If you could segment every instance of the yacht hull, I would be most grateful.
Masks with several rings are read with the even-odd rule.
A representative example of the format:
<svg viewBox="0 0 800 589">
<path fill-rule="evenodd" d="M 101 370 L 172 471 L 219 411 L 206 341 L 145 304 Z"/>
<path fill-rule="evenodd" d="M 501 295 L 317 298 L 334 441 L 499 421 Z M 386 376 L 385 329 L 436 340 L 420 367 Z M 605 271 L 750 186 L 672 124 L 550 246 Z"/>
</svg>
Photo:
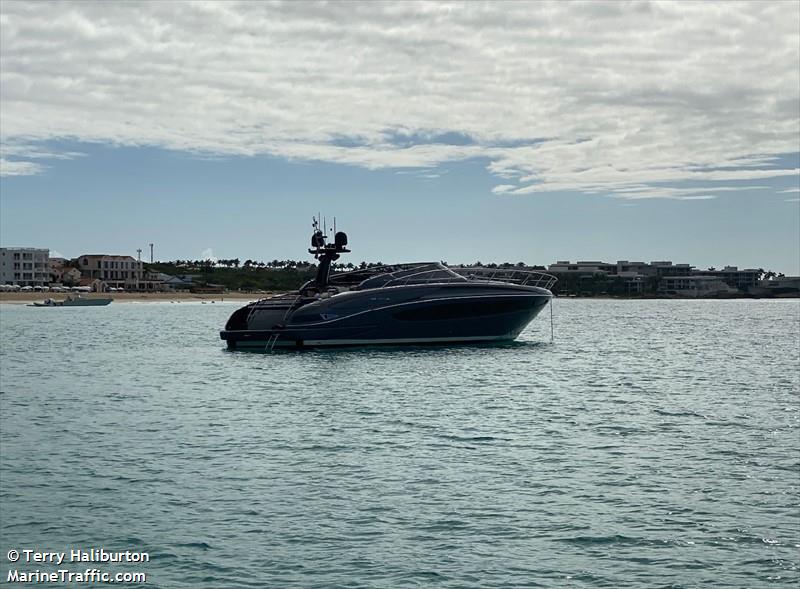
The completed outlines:
<svg viewBox="0 0 800 589">
<path fill-rule="evenodd" d="M 438 288 L 409 286 L 375 291 L 351 292 L 306 304 L 293 311 L 289 307 L 259 311 L 257 304 L 247 314 L 247 322 L 231 320 L 219 336 L 233 349 L 257 349 L 321 347 L 336 346 L 449 344 L 508 341 L 515 339 L 546 305 L 552 296 L 548 290 L 532 287 L 469 284 L 465 285 L 444 285 Z"/>
</svg>

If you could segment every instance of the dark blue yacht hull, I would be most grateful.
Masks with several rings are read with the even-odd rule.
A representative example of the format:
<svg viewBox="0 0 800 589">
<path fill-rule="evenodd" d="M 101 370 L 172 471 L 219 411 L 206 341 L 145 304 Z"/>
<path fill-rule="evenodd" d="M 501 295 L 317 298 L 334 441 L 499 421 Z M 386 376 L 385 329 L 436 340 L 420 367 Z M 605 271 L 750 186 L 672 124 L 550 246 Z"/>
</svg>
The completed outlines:
<svg viewBox="0 0 800 589">
<path fill-rule="evenodd" d="M 257 302 L 237 311 L 220 334 L 231 349 L 271 349 L 281 347 L 302 348 L 306 347 L 419 344 L 442 344 L 509 341 L 515 339 L 553 297 L 549 291 L 541 288 L 489 283 L 459 284 L 407 286 L 368 291 L 348 292 L 310 302 L 302 302 L 285 297 L 283 306 L 274 303 L 261 308 Z"/>
</svg>

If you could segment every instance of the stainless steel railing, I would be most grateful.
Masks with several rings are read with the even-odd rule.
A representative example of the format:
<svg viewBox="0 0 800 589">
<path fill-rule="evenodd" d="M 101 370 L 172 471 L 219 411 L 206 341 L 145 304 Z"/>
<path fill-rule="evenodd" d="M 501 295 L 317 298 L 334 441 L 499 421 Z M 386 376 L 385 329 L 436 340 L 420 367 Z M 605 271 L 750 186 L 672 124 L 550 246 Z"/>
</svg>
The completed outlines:
<svg viewBox="0 0 800 589">
<path fill-rule="evenodd" d="M 512 268 L 496 268 L 476 267 L 454 268 L 451 267 L 450 270 L 470 280 L 503 282 L 549 289 L 559 280 L 554 276 L 542 272 Z"/>
<path fill-rule="evenodd" d="M 459 268 L 447 267 L 422 270 L 418 272 L 407 274 L 388 280 L 380 286 L 384 287 L 417 284 L 446 283 L 469 281 L 496 282 L 502 282 L 549 289 L 557 282 L 557 278 L 551 275 L 536 271 L 516 269 L 475 267 L 467 268 Z"/>
</svg>

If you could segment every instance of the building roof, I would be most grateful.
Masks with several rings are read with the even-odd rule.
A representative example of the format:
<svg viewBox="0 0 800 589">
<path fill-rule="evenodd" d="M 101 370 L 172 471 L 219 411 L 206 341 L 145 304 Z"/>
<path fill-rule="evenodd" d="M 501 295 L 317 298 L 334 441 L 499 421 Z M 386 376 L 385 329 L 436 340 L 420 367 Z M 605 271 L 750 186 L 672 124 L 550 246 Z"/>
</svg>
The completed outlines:
<svg viewBox="0 0 800 589">
<path fill-rule="evenodd" d="M 128 259 L 136 261 L 136 259 L 129 255 L 104 254 L 83 254 L 77 257 L 82 258 L 96 258 L 98 257 L 103 258 Z"/>
</svg>

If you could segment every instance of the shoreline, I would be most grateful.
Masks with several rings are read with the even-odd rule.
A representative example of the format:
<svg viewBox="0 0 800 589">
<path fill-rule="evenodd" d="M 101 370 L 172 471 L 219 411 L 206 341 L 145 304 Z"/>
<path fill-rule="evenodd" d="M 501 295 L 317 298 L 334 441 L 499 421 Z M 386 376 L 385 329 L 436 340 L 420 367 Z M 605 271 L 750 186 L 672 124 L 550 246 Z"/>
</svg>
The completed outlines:
<svg viewBox="0 0 800 589">
<path fill-rule="evenodd" d="M 233 292 L 220 294 L 175 292 L 171 293 L 164 292 L 154 293 L 84 293 L 81 297 L 90 299 L 103 298 L 112 298 L 115 303 L 183 302 L 224 302 L 228 301 L 241 302 L 251 302 L 281 293 L 277 291 L 273 292 L 249 293 Z M 682 301 L 691 300 L 763 300 L 798 299 L 798 295 L 790 296 L 768 297 L 731 297 L 727 298 L 709 297 L 686 298 L 674 297 L 629 297 L 602 295 L 596 296 L 555 296 L 556 300 L 594 299 L 603 300 L 678 300 Z M 59 301 L 65 300 L 67 293 L 32 292 L 0 292 L 0 304 L 24 305 L 42 301 L 49 298 Z"/>
<path fill-rule="evenodd" d="M 82 298 L 92 299 L 103 298 L 112 298 L 115 303 L 182 302 L 197 302 L 254 301 L 278 293 L 238 293 L 238 292 L 219 294 L 191 293 L 184 293 L 180 292 L 172 293 L 161 292 L 161 293 L 82 293 Z M 59 301 L 66 299 L 68 293 L 33 292 L 22 293 L 18 292 L 2 292 L 0 296 L 0 304 L 28 304 L 50 298 Z"/>
</svg>

